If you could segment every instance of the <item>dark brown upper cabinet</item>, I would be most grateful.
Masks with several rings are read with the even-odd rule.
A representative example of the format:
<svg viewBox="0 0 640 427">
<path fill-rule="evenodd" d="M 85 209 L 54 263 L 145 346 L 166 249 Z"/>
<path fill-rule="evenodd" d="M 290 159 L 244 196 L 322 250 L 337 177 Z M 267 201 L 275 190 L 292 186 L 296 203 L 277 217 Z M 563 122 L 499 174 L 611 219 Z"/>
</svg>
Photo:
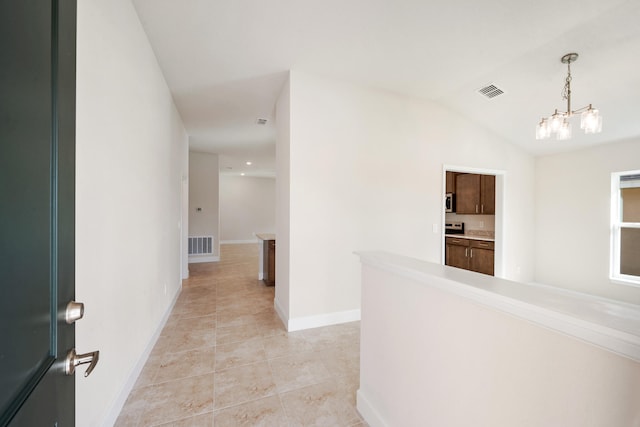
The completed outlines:
<svg viewBox="0 0 640 427">
<path fill-rule="evenodd" d="M 486 175 L 463 173 L 455 174 L 456 214 L 495 214 L 495 176 L 491 175 Z"/>
</svg>

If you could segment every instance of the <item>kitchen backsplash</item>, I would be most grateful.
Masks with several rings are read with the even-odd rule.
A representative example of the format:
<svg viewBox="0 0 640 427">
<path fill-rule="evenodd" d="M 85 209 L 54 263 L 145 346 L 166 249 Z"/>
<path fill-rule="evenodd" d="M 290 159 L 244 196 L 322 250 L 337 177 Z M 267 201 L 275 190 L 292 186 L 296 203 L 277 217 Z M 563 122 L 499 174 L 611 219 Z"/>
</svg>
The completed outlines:
<svg viewBox="0 0 640 427">
<path fill-rule="evenodd" d="M 480 237 L 495 238 L 495 232 L 492 230 L 465 230 L 465 236 L 475 236 Z"/>
<path fill-rule="evenodd" d="M 472 235 L 477 232 L 482 232 L 474 235 L 493 237 L 495 230 L 495 215 L 460 215 L 453 213 L 446 213 L 445 220 L 448 222 L 464 222 L 465 234 L 470 234 Z M 483 234 L 487 232 L 491 234 Z"/>
</svg>

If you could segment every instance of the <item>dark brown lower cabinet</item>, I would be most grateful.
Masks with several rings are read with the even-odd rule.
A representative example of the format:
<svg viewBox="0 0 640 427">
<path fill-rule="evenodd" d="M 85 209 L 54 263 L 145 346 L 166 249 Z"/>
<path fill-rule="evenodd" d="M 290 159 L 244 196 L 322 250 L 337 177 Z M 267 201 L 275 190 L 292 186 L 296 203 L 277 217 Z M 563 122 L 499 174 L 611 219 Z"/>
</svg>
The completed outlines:
<svg viewBox="0 0 640 427">
<path fill-rule="evenodd" d="M 494 275 L 494 242 L 453 237 L 446 237 L 445 252 L 445 265 L 470 270 L 489 275 Z"/>
<path fill-rule="evenodd" d="M 469 263 L 468 256 L 469 240 L 467 239 L 446 237 L 446 265 L 447 265 L 459 268 L 468 269 Z"/>
<path fill-rule="evenodd" d="M 275 286 L 275 250 L 276 244 L 275 240 L 263 240 L 263 280 L 267 285 L 271 286 Z"/>
<path fill-rule="evenodd" d="M 469 257 L 469 269 L 473 271 L 494 276 L 494 242 L 478 241 L 473 240 L 470 242 Z"/>
</svg>

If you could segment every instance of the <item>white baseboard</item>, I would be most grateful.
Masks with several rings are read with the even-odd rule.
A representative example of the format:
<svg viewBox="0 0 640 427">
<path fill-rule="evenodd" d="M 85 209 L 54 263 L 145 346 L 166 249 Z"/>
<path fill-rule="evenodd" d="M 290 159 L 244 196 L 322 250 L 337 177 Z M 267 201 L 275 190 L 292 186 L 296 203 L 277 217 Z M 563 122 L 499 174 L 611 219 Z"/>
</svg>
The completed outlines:
<svg viewBox="0 0 640 427">
<path fill-rule="evenodd" d="M 277 314 L 285 326 L 285 328 L 288 324 L 288 317 L 276 298 L 274 298 L 274 308 Z"/>
<path fill-rule="evenodd" d="M 188 263 L 201 263 L 212 262 L 216 262 L 220 261 L 220 257 L 218 256 L 189 256 Z"/>
<path fill-rule="evenodd" d="M 248 240 L 226 240 L 220 241 L 220 244 L 250 244 L 257 243 L 260 241 L 257 239 L 252 239 Z"/>
<path fill-rule="evenodd" d="M 355 321 L 359 321 L 361 316 L 361 312 L 360 308 L 355 310 L 350 310 L 303 317 L 291 318 L 285 323 L 289 332 L 320 327 Z"/>
<path fill-rule="evenodd" d="M 380 415 L 376 409 L 372 406 L 370 402 L 365 396 L 361 389 L 358 389 L 356 397 L 357 397 L 357 404 L 356 406 L 358 411 L 365 421 L 370 427 L 389 427 L 388 425 Z"/>
<path fill-rule="evenodd" d="M 119 415 L 125 403 L 146 363 L 148 358 L 160 335 L 177 301 L 182 289 L 181 283 L 173 299 L 173 300 L 164 314 L 157 328 L 140 357 L 128 376 L 128 380 L 122 388 L 118 396 L 111 406 L 102 425 L 105 427 L 110 427 L 114 426 Z"/>
</svg>

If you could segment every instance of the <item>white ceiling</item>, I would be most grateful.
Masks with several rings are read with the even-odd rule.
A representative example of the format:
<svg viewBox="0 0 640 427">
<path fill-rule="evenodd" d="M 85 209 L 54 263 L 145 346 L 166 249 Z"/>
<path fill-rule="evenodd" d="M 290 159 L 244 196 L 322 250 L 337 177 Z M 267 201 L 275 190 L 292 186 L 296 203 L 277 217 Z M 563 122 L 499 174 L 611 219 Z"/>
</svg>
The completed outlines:
<svg viewBox="0 0 640 427">
<path fill-rule="evenodd" d="M 540 155 L 640 136 L 639 104 L 640 98 L 640 0 L 445 0 L 133 0 L 190 136 L 191 150 L 220 153 L 221 171 L 271 177 L 275 170 L 274 104 L 290 68 L 356 82 L 407 95 L 432 100 L 458 112 L 534 154 Z M 570 51 L 581 55 L 572 68 L 573 109 L 592 103 L 605 118 L 601 135 L 583 135 L 574 121 L 574 137 L 569 141 L 536 142 L 533 131 L 540 118 L 551 114 L 555 108 L 567 109 L 560 96 L 567 70 L 559 58 Z M 491 82 L 507 92 L 490 101 L 480 96 L 475 91 Z M 256 118 L 270 119 L 266 126 L 256 125 Z M 255 162 L 250 168 L 243 163 L 248 160 Z"/>
</svg>

